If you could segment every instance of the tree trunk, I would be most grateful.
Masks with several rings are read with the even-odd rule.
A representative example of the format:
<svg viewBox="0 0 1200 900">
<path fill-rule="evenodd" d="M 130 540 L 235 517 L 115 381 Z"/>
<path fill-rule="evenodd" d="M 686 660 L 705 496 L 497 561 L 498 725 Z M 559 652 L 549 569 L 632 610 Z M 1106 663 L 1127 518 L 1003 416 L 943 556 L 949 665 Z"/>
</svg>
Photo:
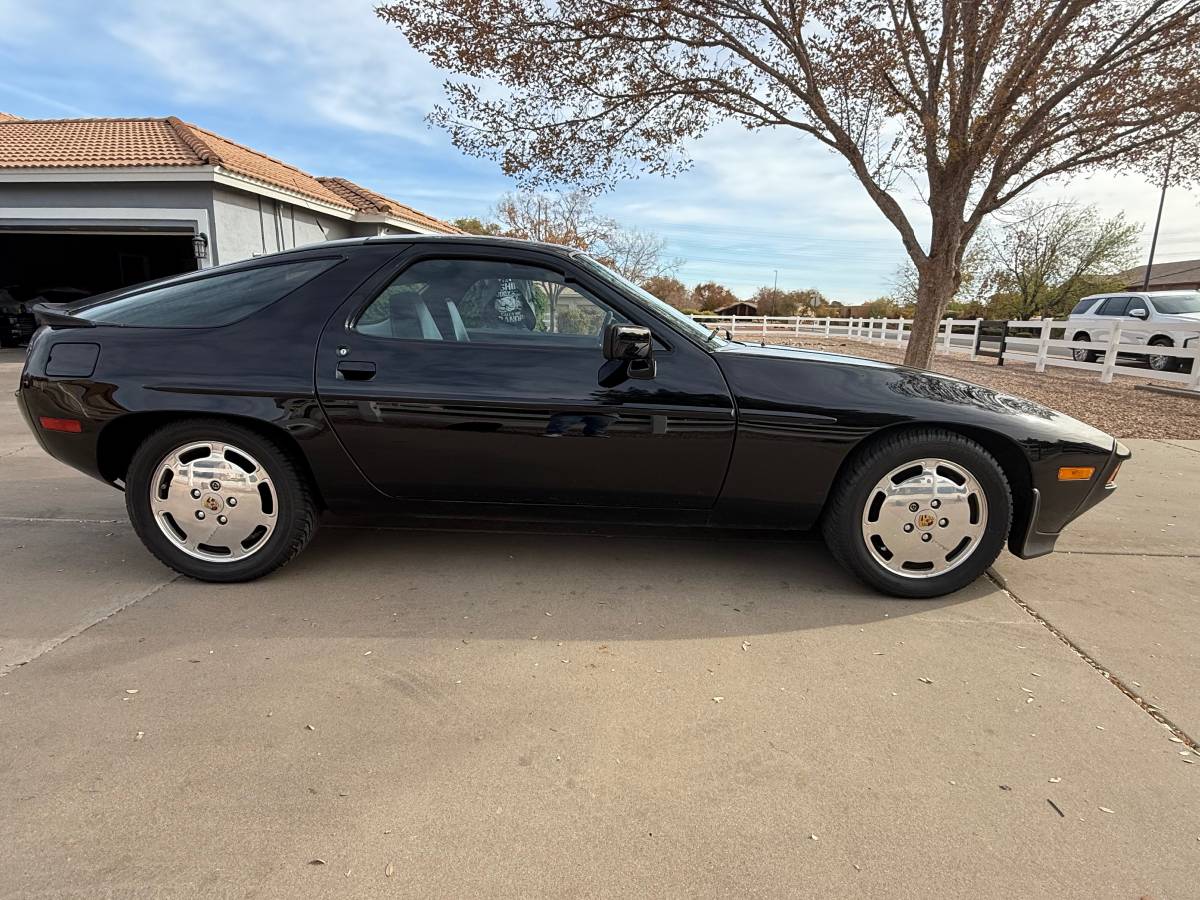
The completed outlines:
<svg viewBox="0 0 1200 900">
<path fill-rule="evenodd" d="M 918 269 L 917 302 L 909 341 L 904 361 L 906 365 L 921 368 L 929 368 L 932 361 L 940 323 L 949 302 L 958 288 L 960 277 L 959 268 L 952 254 L 943 254 L 928 259 L 924 266 Z"/>
</svg>

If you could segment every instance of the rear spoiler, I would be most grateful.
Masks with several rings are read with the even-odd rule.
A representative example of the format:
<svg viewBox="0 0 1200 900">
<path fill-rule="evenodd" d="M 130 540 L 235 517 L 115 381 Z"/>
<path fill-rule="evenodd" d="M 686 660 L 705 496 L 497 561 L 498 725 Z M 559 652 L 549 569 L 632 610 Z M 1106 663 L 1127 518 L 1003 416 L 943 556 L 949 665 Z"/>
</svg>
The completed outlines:
<svg viewBox="0 0 1200 900">
<path fill-rule="evenodd" d="M 40 303 L 34 305 L 31 310 L 38 324 L 56 327 L 96 327 L 96 322 L 76 316 L 68 312 L 65 304 Z"/>
</svg>

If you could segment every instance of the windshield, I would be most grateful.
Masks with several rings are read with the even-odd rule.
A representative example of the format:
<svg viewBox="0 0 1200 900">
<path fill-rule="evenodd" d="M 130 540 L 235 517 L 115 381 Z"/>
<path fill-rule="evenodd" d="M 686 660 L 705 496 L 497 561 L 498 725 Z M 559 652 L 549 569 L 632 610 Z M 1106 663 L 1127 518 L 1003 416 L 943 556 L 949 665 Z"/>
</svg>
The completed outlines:
<svg viewBox="0 0 1200 900">
<path fill-rule="evenodd" d="M 682 330 L 701 340 L 723 345 L 727 342 L 716 336 L 711 328 L 705 327 L 677 309 L 666 303 L 607 267 L 581 252 L 572 253 L 572 258 L 583 265 L 591 272 L 607 283 L 626 293 L 633 294 L 636 299 L 662 318 L 669 320 Z"/>
<path fill-rule="evenodd" d="M 1155 297 L 1151 297 L 1154 308 L 1161 314 L 1177 314 L 1200 313 L 1200 293 L 1195 294 Z"/>
</svg>

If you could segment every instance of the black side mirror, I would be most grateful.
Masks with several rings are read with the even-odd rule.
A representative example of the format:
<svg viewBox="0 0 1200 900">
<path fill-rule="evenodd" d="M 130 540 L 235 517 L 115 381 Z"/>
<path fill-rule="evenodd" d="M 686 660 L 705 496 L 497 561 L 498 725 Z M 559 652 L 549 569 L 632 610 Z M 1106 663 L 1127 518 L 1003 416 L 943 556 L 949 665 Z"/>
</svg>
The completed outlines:
<svg viewBox="0 0 1200 900">
<path fill-rule="evenodd" d="M 605 331 L 603 339 L 603 353 L 606 359 L 627 361 L 651 359 L 652 351 L 652 336 L 649 329 L 642 326 L 623 324 L 610 324 Z"/>
</svg>

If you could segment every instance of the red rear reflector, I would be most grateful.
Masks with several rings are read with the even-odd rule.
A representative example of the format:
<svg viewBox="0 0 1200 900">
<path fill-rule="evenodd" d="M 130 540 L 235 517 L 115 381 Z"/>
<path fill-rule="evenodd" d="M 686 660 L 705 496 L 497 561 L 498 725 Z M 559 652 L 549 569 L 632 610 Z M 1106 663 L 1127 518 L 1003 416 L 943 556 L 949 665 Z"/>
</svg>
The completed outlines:
<svg viewBox="0 0 1200 900">
<path fill-rule="evenodd" d="M 82 430 L 82 425 L 80 421 L 75 419 L 55 418 L 42 416 L 39 421 L 42 427 L 48 431 L 52 431 L 72 433 L 80 433 Z"/>
</svg>

